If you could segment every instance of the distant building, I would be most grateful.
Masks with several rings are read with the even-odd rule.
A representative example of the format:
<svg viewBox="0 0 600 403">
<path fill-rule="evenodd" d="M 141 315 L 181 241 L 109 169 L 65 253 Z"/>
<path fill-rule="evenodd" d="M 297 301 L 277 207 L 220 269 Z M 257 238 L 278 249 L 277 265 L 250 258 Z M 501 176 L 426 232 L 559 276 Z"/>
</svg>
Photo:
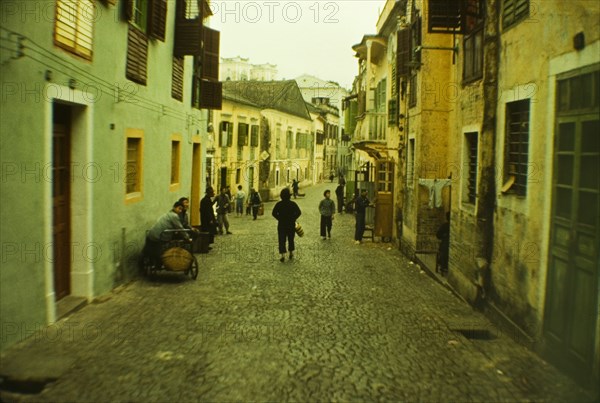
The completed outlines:
<svg viewBox="0 0 600 403">
<path fill-rule="evenodd" d="M 251 64 L 249 58 L 243 58 L 239 56 L 231 58 L 221 58 L 220 71 L 220 77 L 222 81 L 246 81 L 250 80 L 259 81 L 272 81 L 277 80 L 278 73 L 276 65 L 268 63 L 260 64 Z"/>
</svg>

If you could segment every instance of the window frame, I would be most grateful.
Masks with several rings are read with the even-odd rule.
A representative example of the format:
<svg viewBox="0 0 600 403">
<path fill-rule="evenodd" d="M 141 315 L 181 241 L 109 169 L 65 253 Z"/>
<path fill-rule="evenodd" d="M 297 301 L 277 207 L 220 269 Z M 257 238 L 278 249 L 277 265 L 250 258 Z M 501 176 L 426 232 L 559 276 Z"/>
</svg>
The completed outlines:
<svg viewBox="0 0 600 403">
<path fill-rule="evenodd" d="M 124 182 L 125 204 L 134 203 L 143 200 L 143 146 L 144 132 L 139 129 L 127 129 L 125 139 L 125 153 L 124 176 Z M 135 165 L 135 182 L 133 191 L 129 191 L 129 167 L 130 165 L 129 160 L 130 140 L 133 140 L 137 145 Z"/>
<path fill-rule="evenodd" d="M 527 98 L 520 100 L 506 103 L 505 116 L 505 135 L 504 158 L 504 188 L 506 188 L 505 194 L 513 194 L 522 197 L 526 197 L 527 193 L 528 172 L 529 158 L 530 132 L 531 110 L 531 99 Z M 511 129 L 517 125 L 521 127 L 526 123 L 526 131 L 519 130 L 513 131 Z M 521 116 L 516 121 L 514 115 L 526 115 L 526 120 Z M 525 135 L 525 141 L 522 140 Z"/>
<path fill-rule="evenodd" d="M 171 140 L 171 167 L 170 172 L 169 191 L 175 191 L 180 188 L 181 176 L 181 153 L 182 139 L 181 135 L 173 134 Z"/>
<path fill-rule="evenodd" d="M 478 172 L 479 148 L 479 132 L 464 132 L 465 161 L 464 165 L 467 172 L 463 188 L 463 197 L 462 202 L 470 205 L 475 206 L 477 201 L 477 186 L 479 177 Z"/>
</svg>

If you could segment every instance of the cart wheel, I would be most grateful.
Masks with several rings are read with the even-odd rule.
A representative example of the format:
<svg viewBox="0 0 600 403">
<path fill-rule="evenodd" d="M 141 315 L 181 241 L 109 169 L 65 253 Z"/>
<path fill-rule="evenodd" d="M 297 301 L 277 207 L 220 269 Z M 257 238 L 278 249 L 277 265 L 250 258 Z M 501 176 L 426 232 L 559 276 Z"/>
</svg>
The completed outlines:
<svg viewBox="0 0 600 403">
<path fill-rule="evenodd" d="M 195 280 L 197 278 L 199 270 L 198 268 L 198 264 L 197 260 L 195 256 L 193 256 L 193 260 L 192 260 L 190 269 L 188 270 L 189 272 L 190 277 Z"/>
</svg>

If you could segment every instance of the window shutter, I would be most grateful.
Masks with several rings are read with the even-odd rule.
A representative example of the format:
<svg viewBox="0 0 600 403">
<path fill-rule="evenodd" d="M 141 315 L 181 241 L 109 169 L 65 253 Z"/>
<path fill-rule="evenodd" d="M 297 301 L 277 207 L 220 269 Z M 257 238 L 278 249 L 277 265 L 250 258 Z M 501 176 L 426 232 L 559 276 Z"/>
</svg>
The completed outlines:
<svg viewBox="0 0 600 403">
<path fill-rule="evenodd" d="M 56 17 L 54 37 L 56 45 L 87 59 L 91 59 L 93 50 L 93 23 L 95 8 L 94 2 L 90 0 L 76 2 L 72 1 L 58 0 L 56 4 Z"/>
<path fill-rule="evenodd" d="M 134 0 L 122 0 L 123 13 L 123 17 L 126 21 L 130 21 L 133 20 L 134 14 Z"/>
<path fill-rule="evenodd" d="M 227 146 L 230 147 L 232 146 L 233 132 L 233 124 L 231 123 L 229 123 L 227 129 Z"/>
<path fill-rule="evenodd" d="M 219 80 L 219 64 L 220 42 L 220 32 L 207 27 L 203 27 L 204 50 L 203 55 L 202 78 L 217 81 Z"/>
<path fill-rule="evenodd" d="M 177 0 L 175 33 L 174 54 L 177 56 L 194 55 L 198 56 L 202 55 L 203 23 L 199 15 L 189 14 L 189 18 L 185 18 L 188 16 L 187 9 L 189 1 L 191 6 L 191 0 Z"/>
<path fill-rule="evenodd" d="M 175 57 L 174 55 L 172 66 L 172 98 L 182 101 L 183 99 L 183 94 L 184 72 L 184 59 L 181 57 Z"/>
<path fill-rule="evenodd" d="M 399 76 L 405 76 L 409 74 L 410 70 L 408 64 L 411 58 L 411 51 L 410 47 L 411 39 L 411 34 L 410 29 L 403 29 L 398 31 L 397 52 L 397 66 L 396 71 Z"/>
<path fill-rule="evenodd" d="M 149 35 L 152 37 L 164 42 L 165 38 L 166 25 L 167 11 L 167 0 L 150 0 L 149 7 Z"/>
<path fill-rule="evenodd" d="M 126 77 L 131 80 L 140 84 L 146 85 L 147 75 L 146 69 L 147 65 L 147 60 L 148 40 L 144 33 L 132 25 L 129 25 L 128 41 L 126 67 Z"/>
<path fill-rule="evenodd" d="M 206 80 L 201 80 L 200 89 L 200 100 L 199 109 L 215 109 L 220 110 L 222 107 L 222 82 L 214 82 Z"/>
<path fill-rule="evenodd" d="M 448 34 L 461 33 L 464 25 L 464 0 L 429 0 L 428 31 L 431 33 L 446 33 Z"/>
</svg>

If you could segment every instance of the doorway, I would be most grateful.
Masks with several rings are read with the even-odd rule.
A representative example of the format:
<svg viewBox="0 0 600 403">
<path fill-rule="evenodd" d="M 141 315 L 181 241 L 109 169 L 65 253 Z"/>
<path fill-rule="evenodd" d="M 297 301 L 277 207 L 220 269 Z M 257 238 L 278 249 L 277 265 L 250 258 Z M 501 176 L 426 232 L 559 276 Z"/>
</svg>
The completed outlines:
<svg viewBox="0 0 600 403">
<path fill-rule="evenodd" d="M 70 251 L 71 239 L 71 108 L 63 104 L 54 103 L 52 117 L 53 121 L 52 144 L 52 204 L 53 208 L 52 221 L 53 263 L 55 300 L 58 301 L 71 293 L 71 255 Z"/>
</svg>

